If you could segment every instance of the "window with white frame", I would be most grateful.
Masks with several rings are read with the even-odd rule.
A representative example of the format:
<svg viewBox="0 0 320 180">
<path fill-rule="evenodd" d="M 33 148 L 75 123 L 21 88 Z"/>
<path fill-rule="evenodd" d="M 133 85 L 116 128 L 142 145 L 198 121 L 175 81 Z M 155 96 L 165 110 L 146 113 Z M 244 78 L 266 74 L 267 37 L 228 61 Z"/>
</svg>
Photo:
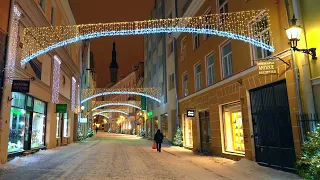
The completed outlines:
<svg viewBox="0 0 320 180">
<path fill-rule="evenodd" d="M 63 116 L 59 113 L 55 114 L 57 115 L 56 118 L 56 124 L 57 122 L 56 129 L 56 138 L 59 138 L 61 134 L 60 130 L 61 124 L 61 116 Z"/>
<path fill-rule="evenodd" d="M 199 48 L 200 44 L 200 35 L 198 34 L 193 34 L 193 50 L 197 50 L 195 49 Z"/>
<path fill-rule="evenodd" d="M 39 3 L 39 4 L 42 9 L 44 13 L 46 9 L 46 0 L 40 0 Z"/>
<path fill-rule="evenodd" d="M 206 57 L 207 73 L 207 86 L 211 85 L 215 83 L 215 79 L 214 66 L 214 56 L 212 52 L 211 54 L 210 54 Z"/>
<path fill-rule="evenodd" d="M 174 88 L 175 88 L 175 82 L 174 73 L 173 73 L 169 75 L 169 90 L 170 90 Z"/>
<path fill-rule="evenodd" d="M 181 61 L 182 61 L 186 60 L 187 56 L 187 48 L 186 41 L 186 37 L 182 39 L 181 42 Z"/>
<path fill-rule="evenodd" d="M 228 0 L 216 0 L 218 1 L 219 13 L 228 13 Z"/>
<path fill-rule="evenodd" d="M 56 23 L 56 9 L 53 5 L 51 8 L 51 21 L 50 21 L 52 25 L 55 25 Z"/>
<path fill-rule="evenodd" d="M 232 54 L 231 43 L 229 40 L 229 42 L 222 46 L 221 49 L 221 56 L 222 66 L 223 74 L 223 78 L 226 78 L 232 75 L 233 71 L 232 62 Z"/>
<path fill-rule="evenodd" d="M 200 63 L 196 65 L 195 68 L 195 91 L 197 91 L 201 89 L 201 83 L 202 85 L 201 80 L 201 65 Z"/>
<path fill-rule="evenodd" d="M 63 133 L 64 137 L 69 137 L 69 124 L 68 117 L 68 113 L 64 113 L 64 122 L 63 120 L 64 124 L 64 127 L 63 125 L 64 131 L 63 132 L 65 133 Z"/>
<path fill-rule="evenodd" d="M 210 7 L 204 14 L 204 16 L 203 20 L 205 25 L 205 29 L 211 29 L 211 27 L 209 26 L 211 26 L 209 21 L 210 19 L 211 18 L 205 15 L 210 15 L 212 12 Z M 207 40 L 211 35 L 212 34 L 204 34 L 204 40 Z"/>
<path fill-rule="evenodd" d="M 183 95 L 185 98 L 188 94 L 188 80 L 187 73 L 184 73 L 183 76 L 183 84 L 182 85 Z"/>
<path fill-rule="evenodd" d="M 254 34 L 256 39 L 262 41 L 260 42 L 265 42 L 266 38 L 268 40 L 267 38 L 270 37 L 270 30 L 268 24 L 267 16 L 265 16 L 263 17 L 251 24 L 251 32 L 255 32 L 255 34 Z M 252 45 L 252 51 L 253 57 L 254 59 L 258 59 L 265 58 L 271 55 L 271 52 L 267 50 L 257 46 Z M 269 42 L 271 41 L 267 41 Z"/>
</svg>

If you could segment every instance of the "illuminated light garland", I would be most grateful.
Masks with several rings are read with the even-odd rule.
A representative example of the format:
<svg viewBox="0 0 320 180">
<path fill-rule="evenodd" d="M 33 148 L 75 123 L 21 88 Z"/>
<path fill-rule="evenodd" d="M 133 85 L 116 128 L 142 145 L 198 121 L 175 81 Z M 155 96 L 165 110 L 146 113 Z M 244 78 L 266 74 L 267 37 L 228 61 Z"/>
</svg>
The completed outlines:
<svg viewBox="0 0 320 180">
<path fill-rule="evenodd" d="M 155 20 L 113 23 L 105 23 L 69 26 L 46 27 L 26 28 L 24 31 L 24 43 L 22 55 L 23 58 L 21 62 L 22 65 L 26 63 L 34 58 L 51 50 L 77 41 L 94 38 L 106 36 L 140 35 L 144 34 L 167 33 L 181 32 L 216 35 L 229 38 L 243 41 L 273 52 L 274 50 L 273 43 L 271 37 L 271 32 L 262 37 L 258 35 L 265 26 L 270 27 L 270 18 L 267 10 L 253 10 L 249 11 L 215 14 L 214 14 L 197 17 L 192 17 L 168 19 L 159 19 Z M 266 16 L 268 21 L 262 21 L 251 28 L 247 27 L 255 20 L 262 16 Z"/>
<path fill-rule="evenodd" d="M 109 119 L 109 117 L 107 115 L 103 114 L 95 114 L 92 116 L 102 116 Z"/>
<path fill-rule="evenodd" d="M 121 113 L 127 115 L 129 115 L 128 110 L 124 109 L 109 109 L 105 110 L 99 110 L 94 112 L 93 114 L 106 113 Z"/>
<path fill-rule="evenodd" d="M 59 103 L 60 87 L 60 66 L 61 62 L 57 55 L 54 56 L 54 61 L 53 76 L 52 93 L 52 102 L 56 104 Z"/>
<path fill-rule="evenodd" d="M 99 108 L 109 106 L 128 106 L 136 108 L 141 109 L 141 102 L 139 101 L 92 101 L 92 111 L 93 111 Z"/>
<path fill-rule="evenodd" d="M 17 6 L 15 5 L 13 9 L 14 9 L 12 18 L 11 25 L 9 40 L 9 45 L 8 60 L 6 70 L 6 76 L 5 76 L 8 82 L 9 83 L 11 84 L 13 80 L 15 67 L 16 63 L 17 53 L 19 29 L 19 22 L 22 14 L 19 10 Z"/>
<path fill-rule="evenodd" d="M 71 97 L 72 95 L 71 100 L 71 110 L 74 111 L 75 110 L 76 98 L 76 82 L 77 82 L 75 78 L 76 77 L 72 77 L 72 89 L 71 90 L 72 92 Z"/>
<path fill-rule="evenodd" d="M 78 83 L 77 94 L 77 106 L 78 114 L 81 110 L 80 109 L 81 104 L 80 103 L 80 86 Z"/>
<path fill-rule="evenodd" d="M 82 99 L 81 104 L 89 100 L 97 97 L 102 96 L 117 94 L 126 95 L 139 95 L 147 97 L 161 103 L 161 100 L 157 98 L 158 94 L 158 89 L 156 88 L 105 88 L 107 89 L 101 88 L 96 88 L 94 89 L 82 89 L 81 98 Z"/>
</svg>

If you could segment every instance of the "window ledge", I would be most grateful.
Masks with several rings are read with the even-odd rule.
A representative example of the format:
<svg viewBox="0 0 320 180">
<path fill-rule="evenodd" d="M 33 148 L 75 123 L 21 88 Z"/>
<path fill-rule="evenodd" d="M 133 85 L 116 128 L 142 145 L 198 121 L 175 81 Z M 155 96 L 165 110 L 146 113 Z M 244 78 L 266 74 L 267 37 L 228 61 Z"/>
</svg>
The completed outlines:
<svg viewBox="0 0 320 180">
<path fill-rule="evenodd" d="M 224 151 L 221 153 L 225 154 L 238 156 L 245 157 L 245 153 L 243 154 L 238 153 L 234 152 L 226 152 Z"/>
</svg>

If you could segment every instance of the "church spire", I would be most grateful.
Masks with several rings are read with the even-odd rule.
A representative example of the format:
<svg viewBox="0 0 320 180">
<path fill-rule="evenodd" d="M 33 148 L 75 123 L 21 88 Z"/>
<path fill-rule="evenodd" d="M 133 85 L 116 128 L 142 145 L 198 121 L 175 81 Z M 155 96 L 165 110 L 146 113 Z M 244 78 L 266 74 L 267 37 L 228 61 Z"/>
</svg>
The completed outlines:
<svg viewBox="0 0 320 180">
<path fill-rule="evenodd" d="M 114 40 L 113 45 L 112 56 L 112 60 L 109 67 L 110 69 L 110 80 L 112 83 L 116 83 L 118 79 L 118 68 L 119 68 L 117 63 L 116 60 L 116 44 Z"/>
</svg>

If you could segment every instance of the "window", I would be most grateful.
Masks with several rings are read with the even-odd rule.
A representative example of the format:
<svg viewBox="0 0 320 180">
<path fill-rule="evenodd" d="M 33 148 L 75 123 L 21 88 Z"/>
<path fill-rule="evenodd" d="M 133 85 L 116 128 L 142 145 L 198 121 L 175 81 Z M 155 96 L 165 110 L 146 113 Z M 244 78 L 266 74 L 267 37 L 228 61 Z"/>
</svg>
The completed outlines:
<svg viewBox="0 0 320 180">
<path fill-rule="evenodd" d="M 183 95 L 185 98 L 188 94 L 188 80 L 187 73 L 184 73 L 183 76 L 183 84 L 182 87 L 183 85 L 182 89 L 183 91 Z"/>
<path fill-rule="evenodd" d="M 181 42 L 181 61 L 184 61 L 187 57 L 187 49 L 186 42 L 186 38 L 183 38 Z"/>
<path fill-rule="evenodd" d="M 204 19 L 203 20 L 205 25 L 205 29 L 211 29 L 211 27 L 209 26 L 211 26 L 209 22 L 210 21 L 210 17 L 205 16 L 208 15 L 210 15 L 212 12 L 210 7 L 204 14 Z M 207 40 L 211 35 L 212 34 L 204 34 L 204 40 Z"/>
<path fill-rule="evenodd" d="M 219 10 L 220 13 L 228 13 L 228 0 L 218 0 Z"/>
<path fill-rule="evenodd" d="M 199 42 L 200 38 L 200 35 L 198 34 L 193 34 L 193 50 L 197 50 L 195 49 L 199 48 L 200 44 L 200 40 Z"/>
<path fill-rule="evenodd" d="M 64 124 L 63 129 L 64 127 L 64 134 L 63 132 L 64 137 L 69 137 L 69 129 L 68 124 L 69 126 L 68 117 L 68 113 L 64 113 Z"/>
<path fill-rule="evenodd" d="M 269 34 L 270 33 L 267 18 L 267 16 L 265 16 L 260 19 L 252 24 L 251 25 L 251 32 L 254 32 L 254 35 L 256 39 L 261 41 L 262 42 L 270 42 L 269 39 L 265 39 L 268 37 L 270 37 Z M 255 59 L 259 59 L 267 57 L 271 55 L 271 52 L 260 47 L 252 45 L 252 50 L 253 58 Z"/>
<path fill-rule="evenodd" d="M 222 62 L 223 78 L 226 78 L 232 75 L 233 71 L 232 62 L 232 57 L 231 42 L 226 43 L 228 44 L 223 45 L 222 49 L 221 47 L 222 55 L 222 60 L 221 60 Z"/>
<path fill-rule="evenodd" d="M 241 104 L 239 103 L 232 103 L 234 104 L 223 105 L 222 108 L 222 123 L 223 127 L 222 136 L 224 140 L 224 147 L 223 151 L 226 152 L 231 152 L 235 153 L 244 154 L 245 149 L 244 146 L 244 141 L 243 126 L 242 121 Z"/>
<path fill-rule="evenodd" d="M 170 90 L 174 88 L 175 88 L 175 82 L 174 73 L 173 73 L 169 75 L 169 90 Z"/>
<path fill-rule="evenodd" d="M 46 7 L 46 0 L 40 0 L 39 3 L 40 6 L 45 13 Z"/>
<path fill-rule="evenodd" d="M 197 91 L 201 89 L 201 64 L 197 64 L 195 67 L 195 91 Z"/>
<path fill-rule="evenodd" d="M 214 82 L 215 84 L 215 80 L 214 65 L 214 57 L 212 52 L 211 54 L 206 57 L 207 73 L 207 86 L 212 85 Z"/>
<path fill-rule="evenodd" d="M 57 8 L 53 7 L 51 9 L 51 24 L 54 25 L 56 24 L 56 9 Z"/>
<path fill-rule="evenodd" d="M 174 45 L 172 40 L 168 45 L 167 48 L 168 46 L 167 51 L 168 57 L 172 54 L 174 46 L 173 48 Z"/>
<path fill-rule="evenodd" d="M 158 57 L 159 65 L 160 68 L 163 64 L 163 59 L 161 53 Z"/>
<path fill-rule="evenodd" d="M 60 113 L 57 113 L 56 119 L 57 123 L 56 130 L 56 138 L 59 138 L 61 134 L 60 133 L 61 120 L 61 116 Z"/>
</svg>

